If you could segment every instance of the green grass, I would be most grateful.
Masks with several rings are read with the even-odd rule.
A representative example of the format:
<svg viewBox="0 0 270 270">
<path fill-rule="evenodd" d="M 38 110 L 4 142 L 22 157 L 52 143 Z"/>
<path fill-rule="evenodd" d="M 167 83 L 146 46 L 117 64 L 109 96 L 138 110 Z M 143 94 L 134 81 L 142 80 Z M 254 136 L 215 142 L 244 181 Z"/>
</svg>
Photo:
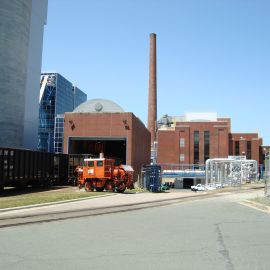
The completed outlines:
<svg viewBox="0 0 270 270">
<path fill-rule="evenodd" d="M 0 198 L 0 209 L 15 207 L 31 205 L 54 202 L 83 198 L 87 198 L 97 196 L 110 194 L 106 192 L 91 192 L 79 191 L 78 188 L 66 188 L 68 189 L 56 190 L 49 190 L 43 191 L 33 192 L 26 190 L 30 193 L 18 194 L 14 194 L 14 192 L 10 193 L 6 192 Z"/>
<path fill-rule="evenodd" d="M 253 199 L 250 200 L 261 204 L 268 206 L 270 206 L 270 198 L 268 197 L 257 197 Z"/>
<path fill-rule="evenodd" d="M 141 193 L 150 192 L 148 190 L 137 187 L 133 188 L 135 189 L 126 189 L 124 193 L 130 194 Z"/>
</svg>

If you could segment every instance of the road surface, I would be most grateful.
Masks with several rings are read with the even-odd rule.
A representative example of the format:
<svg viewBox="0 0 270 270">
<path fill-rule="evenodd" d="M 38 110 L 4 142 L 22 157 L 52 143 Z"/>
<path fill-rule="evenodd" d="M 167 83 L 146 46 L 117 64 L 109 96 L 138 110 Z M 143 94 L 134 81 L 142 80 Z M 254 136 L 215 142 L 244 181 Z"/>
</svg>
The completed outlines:
<svg viewBox="0 0 270 270">
<path fill-rule="evenodd" d="M 1 248 L 0 253 L 0 269 L 40 269 L 108 269 L 112 270 L 117 269 L 169 270 L 174 269 L 226 269 L 230 270 L 239 269 L 270 269 L 270 215 L 240 204 L 243 199 L 256 196 L 254 191 L 247 191 L 247 193 L 235 194 L 223 194 L 219 196 L 192 201 L 184 201 L 164 206 L 144 209 L 133 211 L 49 222 L 0 229 Z"/>
</svg>

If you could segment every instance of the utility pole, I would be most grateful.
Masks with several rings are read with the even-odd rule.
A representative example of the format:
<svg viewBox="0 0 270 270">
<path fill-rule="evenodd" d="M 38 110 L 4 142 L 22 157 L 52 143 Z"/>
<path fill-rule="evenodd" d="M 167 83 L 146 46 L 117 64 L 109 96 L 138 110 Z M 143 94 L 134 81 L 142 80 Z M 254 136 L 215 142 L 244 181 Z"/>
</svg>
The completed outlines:
<svg viewBox="0 0 270 270">
<path fill-rule="evenodd" d="M 265 155 L 265 196 L 270 196 L 270 152 L 267 152 Z"/>
</svg>

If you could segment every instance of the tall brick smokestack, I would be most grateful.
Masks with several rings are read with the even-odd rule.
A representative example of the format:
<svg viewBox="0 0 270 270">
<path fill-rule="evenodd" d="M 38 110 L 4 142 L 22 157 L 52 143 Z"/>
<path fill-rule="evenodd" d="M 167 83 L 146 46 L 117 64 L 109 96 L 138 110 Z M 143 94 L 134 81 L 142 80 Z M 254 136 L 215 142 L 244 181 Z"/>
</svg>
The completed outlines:
<svg viewBox="0 0 270 270">
<path fill-rule="evenodd" d="M 151 143 L 152 145 L 155 140 L 156 142 L 156 131 L 157 111 L 157 89 L 156 68 L 156 34 L 151 32 L 150 37 L 150 52 L 149 73 L 149 81 L 148 102 L 148 130 L 150 131 L 151 135 Z"/>
</svg>

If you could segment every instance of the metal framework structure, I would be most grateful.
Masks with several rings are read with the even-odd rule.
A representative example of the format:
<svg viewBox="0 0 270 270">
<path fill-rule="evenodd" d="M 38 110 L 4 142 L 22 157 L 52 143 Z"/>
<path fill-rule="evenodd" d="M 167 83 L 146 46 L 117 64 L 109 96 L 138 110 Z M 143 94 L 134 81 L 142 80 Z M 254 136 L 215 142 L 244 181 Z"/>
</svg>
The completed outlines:
<svg viewBox="0 0 270 270">
<path fill-rule="evenodd" d="M 54 137 L 54 152 L 57 153 L 63 153 L 64 129 L 64 114 L 58 114 L 55 116 L 55 120 Z"/>
<path fill-rule="evenodd" d="M 206 185 L 218 185 L 239 186 L 244 183 L 249 183 L 253 181 L 257 180 L 258 169 L 257 160 L 236 159 L 232 157 L 230 158 L 222 158 L 208 159 L 206 162 L 206 166 L 205 170 L 206 174 Z"/>
<path fill-rule="evenodd" d="M 265 196 L 269 197 L 270 195 L 270 152 L 268 152 L 267 154 L 266 152 L 265 159 L 265 176 L 264 174 L 265 180 Z"/>
</svg>

